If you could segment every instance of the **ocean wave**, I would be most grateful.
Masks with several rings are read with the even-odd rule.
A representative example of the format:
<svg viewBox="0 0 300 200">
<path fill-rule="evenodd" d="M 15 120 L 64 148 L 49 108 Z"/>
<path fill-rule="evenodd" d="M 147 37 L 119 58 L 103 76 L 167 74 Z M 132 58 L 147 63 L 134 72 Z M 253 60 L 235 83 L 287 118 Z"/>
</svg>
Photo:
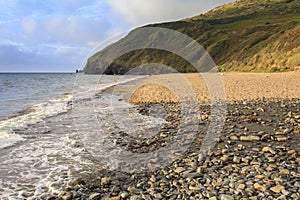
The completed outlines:
<svg viewBox="0 0 300 200">
<path fill-rule="evenodd" d="M 71 94 L 65 93 L 61 96 L 57 98 L 49 100 L 43 102 L 27 108 L 23 110 L 16 113 L 18 114 L 7 119 L 0 121 L 0 149 L 3 148 L 9 147 L 25 139 L 20 135 L 15 133 L 14 130 L 21 129 L 26 127 L 43 121 L 43 119 L 60 114 L 66 112 L 71 108 L 72 102 L 80 101 L 88 99 L 93 98 L 97 92 L 101 91 L 113 86 L 131 81 L 144 77 L 145 76 L 133 76 L 135 77 L 127 78 L 124 80 L 119 80 L 113 83 L 107 83 L 102 85 L 98 85 L 98 87 L 88 87 L 84 84 L 77 92 Z M 78 86 L 80 86 L 80 82 L 77 82 Z"/>
<path fill-rule="evenodd" d="M 9 118 L 0 122 L 0 148 L 3 148 L 11 146 L 23 140 L 22 136 L 14 133 L 14 130 L 26 127 L 33 124 L 43 121 L 43 119 L 59 114 L 66 112 L 70 109 L 69 103 L 72 101 L 73 97 L 72 95 L 66 94 L 58 98 L 53 99 L 37 104 L 22 111 L 18 112 L 18 115 Z"/>
</svg>

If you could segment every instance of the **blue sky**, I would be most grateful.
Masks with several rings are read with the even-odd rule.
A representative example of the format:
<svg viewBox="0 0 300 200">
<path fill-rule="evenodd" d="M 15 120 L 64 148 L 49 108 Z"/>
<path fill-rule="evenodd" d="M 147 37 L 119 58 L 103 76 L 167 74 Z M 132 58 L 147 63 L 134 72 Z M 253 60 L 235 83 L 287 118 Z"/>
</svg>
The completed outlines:
<svg viewBox="0 0 300 200">
<path fill-rule="evenodd" d="M 197 15 L 205 12 L 216 6 L 224 4 L 234 0 L 215 0 L 211 1 L 197 0 L 46 0 L 42 1 L 38 0 L 0 0 L 0 72 L 71 72 L 84 67 L 86 59 L 95 52 L 111 42 L 115 41 L 135 27 L 150 23 L 176 20 Z"/>
</svg>

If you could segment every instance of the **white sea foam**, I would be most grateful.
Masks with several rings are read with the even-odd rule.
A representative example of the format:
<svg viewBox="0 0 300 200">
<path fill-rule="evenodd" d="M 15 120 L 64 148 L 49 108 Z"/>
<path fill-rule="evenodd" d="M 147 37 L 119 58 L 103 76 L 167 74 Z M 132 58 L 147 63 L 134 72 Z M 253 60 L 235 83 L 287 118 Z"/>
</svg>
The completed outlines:
<svg viewBox="0 0 300 200">
<path fill-rule="evenodd" d="M 105 84 L 101 85 L 90 85 L 82 84 L 79 82 L 76 84 L 81 87 L 75 94 L 71 95 L 64 95 L 59 98 L 49 100 L 35 105 L 27 109 L 22 113 L 25 113 L 2 121 L 0 121 L 0 149 L 11 146 L 23 140 L 23 139 L 20 135 L 14 134 L 13 129 L 20 129 L 39 122 L 43 121 L 43 119 L 49 117 L 65 112 L 69 109 L 68 104 L 70 102 L 73 100 L 77 100 L 89 98 L 93 97 L 97 91 L 100 91 L 113 86 L 124 83 L 141 78 L 143 76 L 136 76 L 138 77 L 128 78 L 124 80 L 120 80 L 113 83 Z"/>
<path fill-rule="evenodd" d="M 44 118 L 56 115 L 68 111 L 68 104 L 72 99 L 72 95 L 65 95 L 59 98 L 50 100 L 33 106 L 28 109 L 28 112 L 24 111 L 23 115 L 16 116 L 2 121 L 0 121 L 0 148 L 4 148 L 15 144 L 23 139 L 20 135 L 14 134 L 13 130 L 16 129 L 23 128 L 29 125 L 35 124 L 42 121 Z"/>
<path fill-rule="evenodd" d="M 0 130 L 0 148 L 4 148 L 8 146 L 12 145 L 22 140 L 23 139 L 20 135 L 12 134 L 11 131 L 7 130 Z"/>
<path fill-rule="evenodd" d="M 48 117 L 57 115 L 57 114 L 68 111 L 70 103 L 75 99 L 79 99 L 92 98 L 99 91 L 115 85 L 124 83 L 141 77 L 136 77 L 132 78 L 128 78 L 111 83 L 99 85 L 87 85 L 81 84 L 85 87 L 80 88 L 69 95 L 65 95 L 59 98 L 53 99 L 33 106 L 19 115 L 2 121 L 0 121 L 0 148 L 10 146 L 24 139 L 24 142 L 14 146 L 0 156 L 0 199 L 38 199 L 42 199 L 43 195 L 52 194 L 56 195 L 60 193 L 64 185 L 75 176 L 79 173 L 86 173 L 95 168 L 99 169 L 101 166 L 88 159 L 89 154 L 85 151 L 83 147 L 75 144 L 79 140 L 76 126 L 72 125 L 74 116 L 73 111 L 57 117 L 49 118 Z M 52 132 L 38 137 L 27 137 L 26 133 L 33 134 L 39 134 L 45 125 Z M 20 135 L 13 132 L 12 130 L 25 128 L 31 124 L 37 124 L 27 129 Z M 85 100 L 76 104 L 81 109 L 87 109 L 95 107 L 83 107 Z M 80 121 L 80 124 L 85 125 L 85 121 Z"/>
</svg>

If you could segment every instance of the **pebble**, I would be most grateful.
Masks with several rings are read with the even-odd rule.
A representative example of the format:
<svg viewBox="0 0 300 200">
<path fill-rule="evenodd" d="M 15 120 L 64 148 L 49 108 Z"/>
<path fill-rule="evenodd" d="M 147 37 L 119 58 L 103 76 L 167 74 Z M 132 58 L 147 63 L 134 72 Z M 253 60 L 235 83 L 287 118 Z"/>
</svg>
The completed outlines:
<svg viewBox="0 0 300 200">
<path fill-rule="evenodd" d="M 71 200 L 72 199 L 72 195 L 69 193 L 67 193 L 63 195 L 61 197 L 62 200 Z"/>
<path fill-rule="evenodd" d="M 234 141 L 238 141 L 239 140 L 237 136 L 233 135 L 234 136 L 230 136 L 230 140 Z"/>
<path fill-rule="evenodd" d="M 243 157 L 242 160 L 242 162 L 247 163 L 249 163 L 249 159 Z"/>
<path fill-rule="evenodd" d="M 276 153 L 272 148 L 268 147 L 265 147 L 261 150 L 264 152 L 270 152 L 272 154 L 276 154 Z"/>
<path fill-rule="evenodd" d="M 238 187 L 238 189 L 243 190 L 247 187 L 246 186 L 245 184 L 239 184 Z"/>
<path fill-rule="evenodd" d="M 276 137 L 276 140 L 280 142 L 283 142 L 288 140 L 288 137 Z"/>
<path fill-rule="evenodd" d="M 201 187 L 189 186 L 189 190 L 195 191 L 203 189 Z"/>
<path fill-rule="evenodd" d="M 120 195 L 120 197 L 124 199 L 128 197 L 130 195 L 126 192 L 122 192 Z"/>
<path fill-rule="evenodd" d="M 286 195 L 282 195 L 277 198 L 275 199 L 278 200 L 286 200 L 287 198 L 287 196 Z"/>
<path fill-rule="evenodd" d="M 273 187 L 272 187 L 269 189 L 275 193 L 280 193 L 284 188 L 284 186 L 278 185 Z"/>
<path fill-rule="evenodd" d="M 288 169 L 280 169 L 280 173 L 283 174 L 287 175 L 291 173 L 290 172 Z"/>
<path fill-rule="evenodd" d="M 83 180 L 80 178 L 76 178 L 74 179 L 67 184 L 70 186 L 74 186 L 79 185 L 83 183 Z"/>
<path fill-rule="evenodd" d="M 233 161 L 233 162 L 238 164 L 238 162 L 239 164 L 241 160 L 238 156 L 234 156 Z"/>
<path fill-rule="evenodd" d="M 258 184 L 260 183 L 255 183 L 254 186 L 255 189 L 261 191 L 261 192 L 265 192 L 266 191 L 266 187 L 262 185 Z"/>
<path fill-rule="evenodd" d="M 95 193 L 91 195 L 90 195 L 88 199 L 89 200 L 93 200 L 100 199 L 101 194 L 99 193 Z M 108 200 L 108 199 L 107 198 L 107 200 Z"/>
<path fill-rule="evenodd" d="M 271 135 L 269 134 L 264 134 L 261 138 L 262 141 L 269 140 L 271 139 Z"/>
<path fill-rule="evenodd" d="M 256 177 L 259 179 L 262 179 L 267 178 L 263 175 L 257 175 Z"/>
<path fill-rule="evenodd" d="M 153 195 L 155 199 L 162 199 L 163 198 L 161 194 L 159 193 L 157 193 Z"/>
<path fill-rule="evenodd" d="M 186 168 L 180 167 L 178 167 L 173 171 L 179 174 L 180 173 L 186 170 L 184 169 Z"/>
<path fill-rule="evenodd" d="M 214 187 L 221 186 L 223 181 L 222 178 L 218 178 L 217 180 L 212 182 L 212 184 Z"/>
<path fill-rule="evenodd" d="M 186 152 L 164 168 L 142 174 L 135 174 L 130 172 L 126 178 L 118 179 L 114 173 L 100 173 L 107 177 L 100 178 L 100 188 L 98 180 L 93 186 L 83 184 L 75 180 L 68 192 L 74 189 L 81 199 L 90 198 L 84 194 L 102 194 L 99 198 L 105 196 L 117 199 L 130 199 L 134 200 L 147 199 L 186 199 L 195 200 L 199 199 L 224 200 L 240 199 L 244 200 L 273 199 L 299 199 L 300 195 L 299 169 L 300 165 L 300 159 L 298 153 L 300 149 L 300 135 L 294 134 L 300 127 L 294 114 L 299 113 L 299 100 L 269 101 L 264 99 L 264 103 L 257 101 L 236 101 L 228 105 L 226 122 L 222 134 L 215 147 L 206 153 L 198 154 L 207 129 L 199 129 L 199 136 Z M 154 148 L 147 148 L 152 145 L 158 148 L 168 140 L 172 141 L 176 132 L 175 122 L 180 115 L 178 114 L 175 120 L 169 112 L 169 119 L 173 127 L 162 127 L 163 134 L 158 134 L 152 138 L 145 141 L 140 140 L 138 144 L 144 148 L 141 153 L 154 150 Z M 202 116 L 207 115 L 204 120 L 210 120 L 209 112 L 204 109 L 200 111 Z M 135 152 L 140 152 L 134 147 L 126 143 L 126 148 Z M 166 110 L 181 110 L 172 105 L 166 105 Z M 188 123 L 194 120 L 190 117 L 181 121 Z M 142 105 L 141 108 L 146 108 L 145 113 L 147 112 L 147 105 Z M 257 111 L 255 117 L 253 110 Z M 287 117 L 288 112 L 292 113 Z M 73 198 L 75 193 L 71 193 Z M 199 121 L 198 116 L 194 115 Z M 168 126 L 167 122 L 164 126 Z M 173 130 L 172 132 L 166 130 Z"/>
<path fill-rule="evenodd" d="M 221 200 L 234 200 L 234 197 L 233 197 L 229 195 L 222 195 L 221 198 Z"/>
<path fill-rule="evenodd" d="M 255 141 L 259 141 L 260 139 L 260 137 L 258 136 L 241 136 L 240 139 L 242 141 L 251 141 L 251 142 Z"/>
</svg>

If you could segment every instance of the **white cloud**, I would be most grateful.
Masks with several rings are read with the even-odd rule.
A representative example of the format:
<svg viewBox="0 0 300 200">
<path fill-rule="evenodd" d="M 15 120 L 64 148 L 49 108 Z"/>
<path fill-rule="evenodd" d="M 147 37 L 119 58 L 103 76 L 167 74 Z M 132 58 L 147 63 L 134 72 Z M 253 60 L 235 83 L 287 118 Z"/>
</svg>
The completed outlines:
<svg viewBox="0 0 300 200">
<path fill-rule="evenodd" d="M 7 24 L 9 24 L 19 22 L 19 20 L 17 19 L 13 20 L 0 20 L 0 25 Z"/>
<path fill-rule="evenodd" d="M 72 16 L 68 17 L 62 16 L 55 16 L 57 17 L 52 17 L 46 20 L 45 20 L 43 28 L 48 36 L 48 41 L 62 41 L 65 43 L 73 43 L 86 45 L 95 42 L 103 40 L 104 38 L 108 36 L 109 31 L 112 27 L 107 21 L 100 19 L 88 17 L 80 16 Z"/>
<path fill-rule="evenodd" d="M 139 25 L 147 23 L 166 21 L 171 21 L 188 17 L 194 16 L 201 13 L 206 12 L 215 6 L 234 1 L 232 0 L 217 0 L 213 1 L 195 0 L 137 0 L 107 0 L 113 11 L 115 15 L 120 15 L 124 17 L 129 24 L 134 25 Z"/>
<path fill-rule="evenodd" d="M 37 22 L 33 19 L 27 18 L 29 19 L 26 19 L 22 20 L 22 27 L 24 32 L 28 37 L 32 37 L 34 36 L 36 32 Z"/>
<path fill-rule="evenodd" d="M 145 24 L 166 21 L 171 21 L 193 16 L 199 14 L 219 5 L 229 2 L 234 0 L 216 0 L 212 1 L 196 0 L 88 0 L 84 1 L 80 0 L 47 0 L 43 1 L 33 0 L 21 1 L 23 0 L 12 0 L 8 1 L 0 0 L 0 68 L 7 67 L 6 70 L 12 66 L 24 66 L 25 68 L 29 66 L 36 66 L 38 72 L 38 66 L 76 66 L 86 59 L 90 52 L 101 49 L 120 38 L 119 34 L 127 31 L 135 26 L 140 26 Z"/>
</svg>

